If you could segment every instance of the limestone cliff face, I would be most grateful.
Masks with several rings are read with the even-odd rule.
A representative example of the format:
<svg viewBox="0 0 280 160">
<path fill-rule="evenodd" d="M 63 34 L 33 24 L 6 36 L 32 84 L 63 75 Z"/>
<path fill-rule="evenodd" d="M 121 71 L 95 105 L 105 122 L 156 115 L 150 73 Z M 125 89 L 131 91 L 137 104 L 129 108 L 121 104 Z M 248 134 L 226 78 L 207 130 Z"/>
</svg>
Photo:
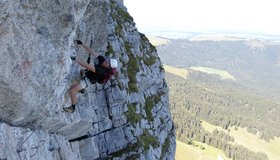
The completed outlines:
<svg viewBox="0 0 280 160">
<path fill-rule="evenodd" d="M 111 159 L 174 159 L 175 149 L 175 135 L 168 103 L 168 90 L 164 78 L 164 71 L 155 49 L 149 42 L 145 36 L 137 31 L 133 19 L 127 12 L 121 0 L 54 0 L 50 1 L 44 0 L 40 1 L 30 0 L 0 0 L 0 113 L 0 159 L 65 159 L 74 160 Z M 119 62 L 118 73 L 108 82 L 104 85 L 96 84 L 88 86 L 86 93 L 78 95 L 79 99 L 76 112 L 72 114 L 62 112 L 61 108 L 70 105 L 69 88 L 79 77 L 79 66 L 70 60 L 70 55 L 75 55 L 86 62 L 87 53 L 72 42 L 76 39 L 80 39 L 100 54 L 117 58 Z"/>
</svg>

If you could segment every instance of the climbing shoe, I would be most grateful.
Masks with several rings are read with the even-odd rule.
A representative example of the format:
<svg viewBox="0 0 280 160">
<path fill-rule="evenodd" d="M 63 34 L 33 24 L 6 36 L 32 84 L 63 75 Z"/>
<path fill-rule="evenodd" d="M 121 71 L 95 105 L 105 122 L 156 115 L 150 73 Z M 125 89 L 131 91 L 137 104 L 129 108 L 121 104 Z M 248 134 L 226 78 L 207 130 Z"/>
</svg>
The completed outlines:
<svg viewBox="0 0 280 160">
<path fill-rule="evenodd" d="M 74 113 L 75 111 L 75 105 L 72 105 L 68 107 L 63 107 L 63 111 L 71 113 Z"/>
<path fill-rule="evenodd" d="M 79 91 L 82 95 L 83 94 L 86 92 L 86 89 L 84 88 Z"/>
</svg>

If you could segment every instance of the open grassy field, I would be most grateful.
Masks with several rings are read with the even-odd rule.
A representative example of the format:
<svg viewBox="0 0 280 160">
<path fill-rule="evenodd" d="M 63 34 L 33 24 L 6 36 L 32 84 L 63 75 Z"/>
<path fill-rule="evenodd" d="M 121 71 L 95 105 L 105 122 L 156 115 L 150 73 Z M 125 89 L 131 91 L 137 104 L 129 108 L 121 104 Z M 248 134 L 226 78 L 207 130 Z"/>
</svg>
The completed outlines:
<svg viewBox="0 0 280 160">
<path fill-rule="evenodd" d="M 225 157 L 224 152 L 216 148 L 210 146 L 206 144 L 198 142 L 194 142 L 197 147 L 196 147 L 192 145 L 188 145 L 179 141 L 176 141 L 177 144 L 176 149 L 175 160 L 218 160 L 218 157 L 220 157 L 219 160 L 230 160 L 230 159 Z M 204 149 L 201 148 L 203 145 Z"/>
<path fill-rule="evenodd" d="M 228 72 L 227 71 L 215 69 L 206 67 L 190 67 L 191 70 L 197 71 L 209 74 L 213 74 L 217 75 L 222 79 L 227 79 L 235 81 L 235 77 Z"/>
<path fill-rule="evenodd" d="M 260 139 L 258 135 L 255 135 L 248 132 L 246 128 L 239 128 L 235 129 L 235 127 L 232 127 L 229 129 L 230 131 L 222 129 L 222 128 L 203 121 L 202 124 L 203 128 L 208 131 L 211 132 L 215 130 L 216 129 L 220 131 L 223 131 L 227 133 L 234 138 L 234 140 L 233 144 L 241 145 L 247 148 L 252 151 L 257 152 L 262 152 L 266 154 L 268 156 L 269 160 L 280 160 L 280 137 L 274 138 L 274 140 L 270 140 L 270 142 L 266 142 L 265 140 Z"/>
<path fill-rule="evenodd" d="M 211 68 L 203 67 L 190 67 L 190 70 L 188 70 L 189 69 L 178 68 L 166 65 L 164 65 L 164 67 L 165 71 L 175 75 L 186 79 L 188 76 L 190 71 L 191 70 L 205 73 L 209 74 L 213 74 L 217 75 L 222 79 L 227 79 L 235 81 L 235 78 L 231 74 L 226 71 Z"/>
<path fill-rule="evenodd" d="M 147 36 L 148 40 L 149 38 L 150 43 L 154 45 L 154 46 L 158 46 L 163 45 L 168 43 L 169 41 L 168 39 L 152 36 Z"/>
<path fill-rule="evenodd" d="M 163 66 L 166 72 L 173 74 L 182 78 L 186 79 L 189 73 L 190 72 L 186 69 L 178 68 L 166 65 Z"/>
</svg>

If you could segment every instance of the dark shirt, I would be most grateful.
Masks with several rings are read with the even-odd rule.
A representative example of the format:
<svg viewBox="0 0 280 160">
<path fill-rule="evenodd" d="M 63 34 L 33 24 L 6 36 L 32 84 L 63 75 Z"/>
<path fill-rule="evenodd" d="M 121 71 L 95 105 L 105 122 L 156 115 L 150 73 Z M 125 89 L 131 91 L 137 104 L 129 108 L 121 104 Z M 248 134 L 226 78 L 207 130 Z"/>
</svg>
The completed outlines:
<svg viewBox="0 0 280 160">
<path fill-rule="evenodd" d="M 96 59 L 99 61 L 95 64 L 95 72 L 87 71 L 86 73 L 86 77 L 92 82 L 90 83 L 95 83 L 97 81 L 99 83 L 104 83 L 105 78 L 107 82 L 108 78 L 109 79 L 112 73 L 111 72 L 112 69 L 102 67 L 101 64 L 107 59 L 103 56 L 99 55 Z"/>
</svg>

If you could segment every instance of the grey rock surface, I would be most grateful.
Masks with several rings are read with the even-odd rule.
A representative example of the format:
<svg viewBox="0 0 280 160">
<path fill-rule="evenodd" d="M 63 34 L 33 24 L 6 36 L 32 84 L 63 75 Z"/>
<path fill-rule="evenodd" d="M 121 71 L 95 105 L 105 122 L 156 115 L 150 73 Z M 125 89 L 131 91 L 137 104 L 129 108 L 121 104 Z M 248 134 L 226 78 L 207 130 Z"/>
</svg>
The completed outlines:
<svg viewBox="0 0 280 160">
<path fill-rule="evenodd" d="M 0 3 L 0 126 L 0 159 L 14 160 L 31 159 L 48 159 L 52 160 L 63 159 L 67 160 L 118 159 L 174 159 L 175 151 L 175 133 L 168 103 L 168 90 L 164 78 L 164 72 L 156 51 L 145 36 L 137 31 L 133 19 L 127 12 L 122 0 L 59 0 L 51 1 L 15 0 L 11 1 L 3 0 Z M 89 86 L 85 94 L 79 94 L 76 112 L 72 114 L 63 112 L 60 108 L 70 106 L 69 89 L 74 82 L 79 80 L 79 71 L 81 67 L 71 61 L 70 55 L 75 55 L 80 59 L 86 61 L 88 56 L 86 51 L 74 44 L 74 39 L 79 39 L 102 55 L 114 57 L 119 61 L 118 73 L 109 81 L 105 85 L 95 84 Z"/>
</svg>

